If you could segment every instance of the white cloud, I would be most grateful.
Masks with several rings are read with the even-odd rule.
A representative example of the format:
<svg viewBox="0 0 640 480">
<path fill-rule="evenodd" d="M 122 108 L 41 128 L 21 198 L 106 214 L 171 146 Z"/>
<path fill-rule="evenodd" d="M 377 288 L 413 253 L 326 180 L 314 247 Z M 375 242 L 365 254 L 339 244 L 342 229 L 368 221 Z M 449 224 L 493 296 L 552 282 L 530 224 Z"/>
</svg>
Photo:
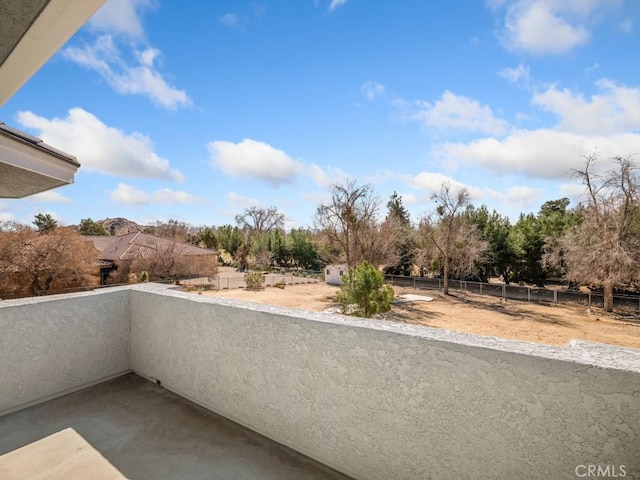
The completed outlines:
<svg viewBox="0 0 640 480">
<path fill-rule="evenodd" d="M 96 33 L 94 43 L 80 46 L 71 46 L 62 50 L 63 57 L 85 68 L 95 71 L 105 80 L 108 85 L 121 94 L 132 95 L 141 95 L 150 99 L 155 105 L 172 110 L 191 105 L 192 101 L 184 90 L 171 85 L 157 67 L 158 61 L 161 57 L 161 51 L 147 44 L 142 18 L 144 12 L 155 9 L 157 5 L 157 0 L 109 0 L 92 18 L 89 23 L 89 28 Z"/>
<path fill-rule="evenodd" d="M 520 50 L 537 54 L 561 54 L 585 45 L 590 41 L 591 35 L 589 28 L 597 10 L 610 5 L 614 6 L 619 3 L 615 0 L 511 0 L 498 2 L 488 2 L 495 9 L 506 8 L 504 28 L 502 35 L 503 44 L 509 49 Z"/>
<path fill-rule="evenodd" d="M 265 143 L 245 138 L 242 142 L 236 143 L 225 141 L 211 141 L 207 146 L 212 156 L 211 163 L 219 168 L 225 173 L 232 176 L 256 179 L 275 187 L 288 183 L 293 183 L 297 177 L 305 172 L 305 166 L 289 157 L 284 151 L 275 148 Z"/>
<path fill-rule="evenodd" d="M 490 107 L 486 105 L 481 105 L 478 101 L 446 91 L 439 100 L 432 104 L 424 101 L 417 102 L 420 111 L 413 116 L 427 126 L 441 130 L 451 129 L 480 132 L 490 134 L 499 135 L 504 133 L 508 126 L 507 122 L 494 116 Z"/>
<path fill-rule="evenodd" d="M 423 200 L 419 197 L 418 196 L 411 193 L 402 193 L 401 196 L 404 204 L 413 205 L 421 203 L 423 203 Z"/>
<path fill-rule="evenodd" d="M 189 204 L 194 203 L 200 200 L 199 198 L 186 192 L 173 190 L 167 188 L 163 188 L 153 192 L 150 196 L 152 202 L 163 204 Z"/>
<path fill-rule="evenodd" d="M 0 212 L 0 223 L 5 222 L 11 222 L 16 220 L 16 217 L 12 214 L 8 212 Z"/>
<path fill-rule="evenodd" d="M 517 67 L 513 68 L 505 68 L 499 72 L 499 75 L 507 80 L 512 83 L 521 83 L 525 85 L 529 84 L 530 74 L 530 70 L 528 66 L 521 63 Z"/>
<path fill-rule="evenodd" d="M 449 167 L 470 165 L 484 167 L 497 174 L 522 173 L 534 178 L 556 179 L 567 177 L 572 169 L 583 166 L 583 156 L 593 153 L 596 149 L 602 153 L 601 158 L 605 159 L 615 156 L 626 156 L 640 151 L 640 134 L 626 133 L 611 135 L 588 135 L 557 131 L 549 129 L 527 130 L 520 129 L 512 132 L 502 140 L 490 137 L 478 139 L 468 143 L 446 143 L 435 146 L 432 151 L 432 156 Z"/>
<path fill-rule="evenodd" d="M 310 177 L 314 180 L 316 184 L 325 189 L 331 188 L 332 180 L 328 174 L 320 167 L 315 164 L 307 167 L 307 172 Z"/>
<path fill-rule="evenodd" d="M 175 204 L 190 204 L 196 202 L 199 198 L 185 192 L 172 190 L 165 188 L 148 193 L 132 185 L 123 183 L 119 183 L 116 189 L 110 192 L 110 197 L 117 202 L 126 205 L 144 205 L 153 203 L 158 204 L 170 205 Z"/>
<path fill-rule="evenodd" d="M 129 62 L 125 60 L 110 34 L 98 37 L 93 45 L 85 45 L 81 47 L 67 47 L 62 53 L 64 57 L 84 67 L 97 72 L 113 89 L 122 94 L 142 95 L 148 97 L 155 105 L 174 110 L 178 108 L 188 106 L 192 103 L 185 90 L 179 89 L 169 84 L 154 65 L 161 54 L 159 50 L 150 47 L 138 49 L 132 46 L 134 58 Z"/>
<path fill-rule="evenodd" d="M 314 180 L 315 183 L 321 188 L 328 191 L 332 186 L 332 185 L 346 182 L 351 177 L 344 171 L 337 167 L 328 167 L 326 170 L 314 164 L 305 167 L 305 173 Z"/>
<path fill-rule="evenodd" d="M 109 192 L 110 197 L 118 203 L 130 205 L 141 205 L 149 203 L 149 195 L 145 192 L 131 185 L 123 183 L 119 183 L 117 187 L 114 191 Z"/>
<path fill-rule="evenodd" d="M 245 139 L 241 142 L 237 143 L 225 141 L 214 141 L 209 143 L 207 147 L 211 154 L 210 165 L 231 176 L 259 180 L 273 187 L 278 187 L 284 184 L 292 184 L 302 177 L 311 178 L 322 190 L 329 190 L 334 183 L 339 183 L 349 178 L 348 174 L 339 168 L 333 167 L 322 168 L 316 164 L 299 162 L 293 159 L 285 152 L 275 148 L 268 144 L 250 139 Z"/>
<path fill-rule="evenodd" d="M 330 5 L 329 7 L 329 11 L 332 11 L 340 6 L 344 5 L 347 1 L 348 0 L 332 0 Z"/>
<path fill-rule="evenodd" d="M 542 128 L 534 130 L 512 129 L 506 137 L 487 136 L 468 142 L 446 142 L 433 146 L 431 153 L 433 158 L 450 168 L 465 166 L 480 166 L 498 174 L 520 173 L 533 178 L 554 179 L 567 178 L 572 169 L 582 167 L 585 156 L 599 150 L 603 162 L 615 156 L 627 156 L 640 152 L 640 88 L 623 86 L 607 79 L 596 82 L 598 93 L 586 98 L 581 94 L 554 86 L 532 96 L 533 104 L 560 117 L 558 124 L 551 128 Z"/>
<path fill-rule="evenodd" d="M 488 189 L 487 192 L 487 196 L 507 205 L 516 206 L 522 209 L 529 209 L 539 204 L 539 200 L 542 192 L 540 189 L 536 189 L 525 186 L 514 186 L 509 188 L 506 192 L 500 192 Z"/>
<path fill-rule="evenodd" d="M 584 200 L 585 189 L 584 186 L 578 183 L 563 183 L 558 186 L 558 189 L 561 195 L 570 199 L 572 203 L 576 204 Z"/>
<path fill-rule="evenodd" d="M 226 198 L 229 205 L 234 208 L 247 208 L 253 206 L 261 206 L 262 202 L 258 200 L 238 194 L 232 191 L 231 191 L 226 194 Z"/>
<path fill-rule="evenodd" d="M 370 80 L 361 85 L 360 90 L 369 101 L 374 100 L 378 96 L 383 95 L 385 91 L 385 86 L 377 82 Z"/>
<path fill-rule="evenodd" d="M 534 95 L 533 103 L 550 112 L 557 114 L 562 119 L 557 129 L 570 132 L 594 134 L 600 134 L 617 133 L 640 130 L 640 88 L 634 88 L 621 86 L 612 81 L 604 79 L 596 83 L 599 90 L 598 94 L 592 95 L 590 99 L 586 99 L 581 95 L 567 89 L 558 90 L 554 85 L 544 92 Z"/>
<path fill-rule="evenodd" d="M 486 194 L 479 188 L 470 186 L 445 175 L 439 173 L 429 172 L 422 172 L 414 176 L 405 176 L 405 181 L 414 189 L 427 191 L 430 194 L 435 194 L 440 192 L 442 185 L 449 183 L 453 190 L 467 189 L 472 199 L 476 200 L 481 198 Z"/>
<path fill-rule="evenodd" d="M 73 203 L 73 200 L 63 195 L 55 190 L 50 190 L 38 193 L 25 198 L 25 200 L 32 202 L 41 203 Z"/>
<path fill-rule="evenodd" d="M 238 16 L 236 14 L 228 13 L 219 17 L 218 16 L 218 21 L 224 25 L 228 27 L 233 27 L 238 26 L 239 20 Z"/>
<path fill-rule="evenodd" d="M 34 131 L 47 142 L 76 156 L 82 165 L 81 170 L 94 171 L 106 174 L 134 178 L 156 178 L 174 181 L 184 181 L 184 174 L 170 168 L 169 161 L 156 154 L 151 140 L 146 136 L 137 132 L 128 134 L 116 128 L 107 126 L 92 114 L 80 108 L 72 108 L 66 118 L 54 118 L 50 120 L 28 111 L 18 112 L 18 122 L 23 126 Z"/>
<path fill-rule="evenodd" d="M 502 192 L 490 188 L 482 187 L 478 187 L 463 183 L 443 174 L 432 172 L 422 172 L 414 176 L 408 175 L 404 177 L 406 183 L 415 190 L 425 192 L 425 195 L 402 194 L 403 201 L 408 204 L 430 203 L 431 199 L 431 195 L 439 193 L 443 185 L 448 183 L 454 192 L 461 189 L 466 189 L 469 193 L 472 203 L 483 202 L 490 200 L 494 203 L 498 203 L 510 207 L 517 206 L 521 208 L 529 208 L 536 205 L 539 200 L 541 194 L 541 190 L 523 186 L 513 186 Z"/>
<path fill-rule="evenodd" d="M 133 38 L 140 38 L 144 36 L 144 30 L 141 17 L 143 10 L 151 9 L 155 7 L 155 2 L 152 0 L 110 0 L 89 20 L 89 27 L 97 31 L 105 31 Z"/>
</svg>

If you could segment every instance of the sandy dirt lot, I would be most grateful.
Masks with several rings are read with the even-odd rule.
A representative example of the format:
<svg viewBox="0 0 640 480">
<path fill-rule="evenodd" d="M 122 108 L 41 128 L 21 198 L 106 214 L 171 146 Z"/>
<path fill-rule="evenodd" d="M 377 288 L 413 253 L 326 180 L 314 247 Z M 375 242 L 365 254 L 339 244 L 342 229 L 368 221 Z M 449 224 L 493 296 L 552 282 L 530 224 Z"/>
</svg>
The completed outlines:
<svg viewBox="0 0 640 480">
<path fill-rule="evenodd" d="M 640 322 L 623 319 L 607 315 L 595 308 L 590 316 L 584 306 L 548 305 L 532 304 L 514 301 L 503 301 L 497 298 L 456 292 L 448 298 L 436 291 L 417 291 L 412 289 L 395 287 L 396 295 L 411 293 L 434 297 L 433 302 L 417 302 L 397 304 L 383 318 L 388 320 L 465 332 L 516 339 L 552 345 L 566 345 L 571 338 L 640 348 Z M 302 309 L 322 311 L 336 306 L 334 299 L 338 289 L 324 284 L 287 285 L 285 289 L 269 287 L 257 292 L 238 289 L 203 292 L 203 294 Z"/>
</svg>

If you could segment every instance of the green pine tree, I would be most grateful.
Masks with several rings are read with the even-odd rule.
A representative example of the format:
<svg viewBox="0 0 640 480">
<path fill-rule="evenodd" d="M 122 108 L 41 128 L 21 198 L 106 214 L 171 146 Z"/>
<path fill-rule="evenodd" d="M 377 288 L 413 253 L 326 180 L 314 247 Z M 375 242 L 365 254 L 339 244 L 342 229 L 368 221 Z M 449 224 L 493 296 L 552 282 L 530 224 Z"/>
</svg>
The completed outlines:
<svg viewBox="0 0 640 480">
<path fill-rule="evenodd" d="M 390 310 L 394 294 L 392 287 L 384 284 L 384 277 L 374 266 L 364 260 L 357 268 L 349 270 L 348 274 L 342 278 L 342 284 L 339 292 L 337 296 L 337 301 L 341 306 L 342 312 L 356 316 L 369 318 L 378 313 L 383 313 Z"/>
</svg>

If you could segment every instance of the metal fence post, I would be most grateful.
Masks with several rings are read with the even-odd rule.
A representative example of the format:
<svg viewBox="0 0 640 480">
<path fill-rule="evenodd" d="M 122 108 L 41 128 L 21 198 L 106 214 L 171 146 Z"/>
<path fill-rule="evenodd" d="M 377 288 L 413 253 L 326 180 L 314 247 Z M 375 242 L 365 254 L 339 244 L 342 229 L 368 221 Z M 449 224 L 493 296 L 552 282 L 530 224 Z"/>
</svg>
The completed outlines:
<svg viewBox="0 0 640 480">
<path fill-rule="evenodd" d="M 552 291 L 554 292 L 554 304 L 555 304 L 559 303 L 557 301 L 557 290 Z"/>
<path fill-rule="evenodd" d="M 416 289 L 416 279 L 417 278 L 413 277 L 413 288 Z"/>
<path fill-rule="evenodd" d="M 591 296 L 591 292 L 589 292 L 588 297 L 588 307 L 591 307 L 592 301 Z"/>
<path fill-rule="evenodd" d="M 531 301 L 531 288 L 529 287 L 527 287 L 528 299 L 529 304 Z"/>
<path fill-rule="evenodd" d="M 482 293 L 482 283 L 478 284 L 480 285 L 479 290 L 481 295 Z"/>
<path fill-rule="evenodd" d="M 502 287 L 502 296 L 503 300 L 506 300 L 506 285 L 503 284 Z"/>
</svg>

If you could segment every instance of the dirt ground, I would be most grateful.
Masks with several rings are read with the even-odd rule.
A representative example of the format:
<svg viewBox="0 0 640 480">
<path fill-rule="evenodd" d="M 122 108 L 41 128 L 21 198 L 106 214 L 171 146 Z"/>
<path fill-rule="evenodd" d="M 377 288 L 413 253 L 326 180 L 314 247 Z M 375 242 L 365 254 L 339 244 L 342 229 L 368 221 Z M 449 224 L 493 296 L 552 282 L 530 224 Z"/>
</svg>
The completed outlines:
<svg viewBox="0 0 640 480">
<path fill-rule="evenodd" d="M 396 295 L 410 293 L 434 297 L 432 302 L 417 302 L 394 304 L 391 311 L 382 317 L 387 320 L 422 325 L 464 332 L 515 339 L 553 345 L 567 345 L 570 339 L 577 339 L 640 348 L 640 321 L 625 320 L 614 315 L 607 315 L 601 310 L 593 309 L 593 314 L 589 314 L 585 306 L 549 305 L 502 300 L 498 298 L 456 292 L 446 297 L 438 292 L 395 287 Z M 203 294 L 308 310 L 323 311 L 337 305 L 334 300 L 338 288 L 322 284 L 287 285 L 285 289 L 269 287 L 261 291 L 249 291 L 242 289 L 203 292 Z"/>
</svg>

